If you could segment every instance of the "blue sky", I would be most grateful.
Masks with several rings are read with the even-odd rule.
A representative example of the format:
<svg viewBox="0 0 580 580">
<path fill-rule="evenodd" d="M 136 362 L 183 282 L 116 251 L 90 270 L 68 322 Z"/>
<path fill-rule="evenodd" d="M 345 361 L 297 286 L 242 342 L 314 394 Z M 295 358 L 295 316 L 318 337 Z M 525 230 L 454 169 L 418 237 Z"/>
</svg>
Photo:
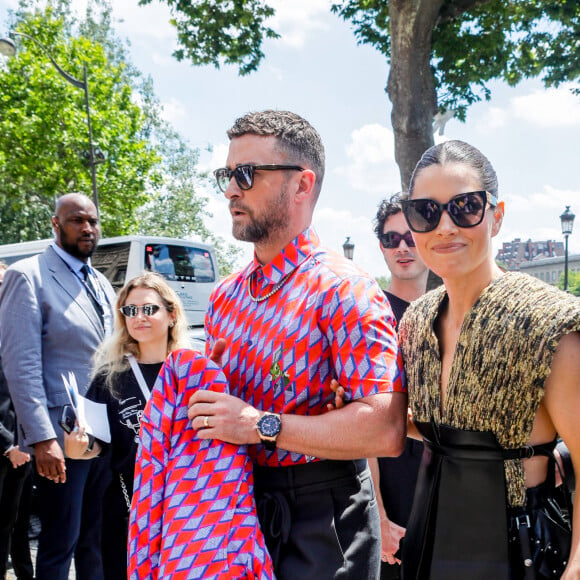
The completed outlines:
<svg viewBox="0 0 580 580">
<path fill-rule="evenodd" d="M 164 104 L 165 115 L 194 147 L 214 149 L 201 155 L 202 167 L 212 169 L 224 165 L 227 152 L 226 131 L 236 117 L 248 111 L 267 108 L 290 109 L 304 116 L 319 130 L 327 150 L 327 173 L 313 221 L 324 243 L 339 252 L 347 234 L 355 244 L 355 262 L 375 276 L 387 274 L 372 231 L 371 220 L 381 199 L 400 190 L 398 169 L 394 161 L 392 133 L 390 127 L 390 104 L 384 90 L 389 68 L 380 53 L 368 47 L 357 45 L 349 26 L 329 12 L 330 0 L 273 0 L 278 12 L 271 24 L 283 37 L 264 44 L 265 60 L 258 72 L 240 79 L 235 68 L 194 67 L 186 62 L 179 63 L 170 55 L 176 43 L 167 8 L 156 1 L 145 7 L 138 7 L 137 0 L 114 0 L 114 14 L 119 20 L 115 26 L 121 36 L 130 39 L 132 59 L 139 69 L 153 78 L 156 93 Z M 446 124 L 444 139 L 463 139 L 482 149 L 499 173 L 500 197 L 506 202 L 506 217 L 494 247 L 515 238 L 562 241 L 559 216 L 568 204 L 578 217 L 569 243 L 571 253 L 580 253 L 580 178 L 577 141 L 580 127 L 580 97 L 572 96 L 567 86 L 546 91 L 539 81 L 527 81 L 512 89 L 500 83 L 492 84 L 492 101 L 471 106 L 465 123 L 452 120 Z M 214 215 L 210 227 L 228 241 L 233 241 L 226 201 L 211 190 L 209 206 Z M 0 0 L 0 34 L 6 35 L 6 9 L 16 5 L 16 0 Z M 245 257 L 252 255 L 248 245 L 243 243 Z"/>
</svg>

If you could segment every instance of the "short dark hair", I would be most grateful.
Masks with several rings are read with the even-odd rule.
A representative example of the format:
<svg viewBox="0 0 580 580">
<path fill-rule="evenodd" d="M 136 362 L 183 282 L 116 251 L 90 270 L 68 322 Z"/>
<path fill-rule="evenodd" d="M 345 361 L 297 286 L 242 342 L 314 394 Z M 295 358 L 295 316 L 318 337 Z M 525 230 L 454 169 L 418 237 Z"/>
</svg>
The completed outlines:
<svg viewBox="0 0 580 580">
<path fill-rule="evenodd" d="M 325 172 L 325 153 L 323 144 L 320 136 L 310 123 L 300 116 L 290 111 L 265 110 L 258 112 L 250 112 L 237 119 L 227 133 L 230 140 L 247 134 L 276 137 L 279 147 L 288 157 L 287 162 L 302 165 L 307 165 L 314 171 L 316 178 L 314 189 L 316 200 L 319 196 Z"/>
<path fill-rule="evenodd" d="M 373 221 L 373 231 L 379 240 L 383 232 L 385 222 L 392 216 L 402 212 L 401 200 L 405 199 L 409 196 L 404 192 L 400 192 L 393 195 L 389 198 L 382 201 L 379 206 L 375 217 Z"/>
<path fill-rule="evenodd" d="M 415 168 L 410 181 L 409 192 L 412 197 L 415 184 L 415 180 L 422 170 L 434 165 L 458 164 L 465 165 L 471 168 L 476 172 L 481 183 L 481 187 L 496 197 L 498 197 L 498 182 L 496 173 L 490 162 L 485 155 L 475 147 L 465 142 L 458 140 L 450 140 L 431 147 L 425 151 Z"/>
</svg>

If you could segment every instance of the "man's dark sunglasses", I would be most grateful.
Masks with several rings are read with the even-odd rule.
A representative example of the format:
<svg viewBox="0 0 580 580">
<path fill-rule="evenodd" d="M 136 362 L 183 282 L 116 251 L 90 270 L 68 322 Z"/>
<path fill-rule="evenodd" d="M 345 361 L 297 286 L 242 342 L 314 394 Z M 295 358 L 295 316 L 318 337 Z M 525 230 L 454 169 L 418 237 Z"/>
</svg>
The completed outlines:
<svg viewBox="0 0 580 580">
<path fill-rule="evenodd" d="M 253 186 L 255 171 L 266 171 L 291 170 L 304 171 L 304 168 L 296 165 L 272 164 L 263 165 L 243 164 L 237 166 L 232 170 L 228 168 L 220 168 L 214 171 L 214 175 L 217 181 L 218 186 L 222 192 L 226 192 L 232 177 L 234 177 L 238 186 L 242 190 L 250 190 Z"/>
<path fill-rule="evenodd" d="M 119 308 L 120 312 L 127 318 L 132 318 L 137 316 L 140 309 L 144 317 L 154 316 L 162 307 L 156 304 L 146 304 L 142 306 L 138 306 L 130 304 Z"/>
<path fill-rule="evenodd" d="M 389 231 L 378 236 L 382 245 L 386 249 L 394 249 L 398 248 L 403 239 L 408 247 L 415 247 L 415 243 L 412 237 L 411 232 L 407 231 L 404 235 L 397 232 Z"/>
<path fill-rule="evenodd" d="M 444 210 L 448 213 L 454 224 L 462 228 L 470 228 L 479 225 L 483 220 L 488 202 L 493 208 L 498 204 L 497 198 L 488 192 L 484 191 L 477 191 L 459 194 L 451 198 L 447 203 L 443 204 L 431 199 L 410 199 L 401 201 L 402 209 L 408 225 L 413 232 L 424 233 L 432 231 L 438 226 Z"/>
</svg>

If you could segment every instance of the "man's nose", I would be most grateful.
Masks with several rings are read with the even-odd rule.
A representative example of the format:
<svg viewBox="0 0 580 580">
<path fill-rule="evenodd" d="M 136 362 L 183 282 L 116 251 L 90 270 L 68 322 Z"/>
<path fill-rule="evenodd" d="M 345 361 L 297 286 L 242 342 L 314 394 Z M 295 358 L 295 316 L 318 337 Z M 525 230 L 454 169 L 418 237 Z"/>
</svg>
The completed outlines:
<svg viewBox="0 0 580 580">
<path fill-rule="evenodd" d="M 242 194 L 242 190 L 238 185 L 236 180 L 233 174 L 229 182 L 225 192 L 225 196 L 228 200 L 236 197 L 240 197 Z"/>
</svg>

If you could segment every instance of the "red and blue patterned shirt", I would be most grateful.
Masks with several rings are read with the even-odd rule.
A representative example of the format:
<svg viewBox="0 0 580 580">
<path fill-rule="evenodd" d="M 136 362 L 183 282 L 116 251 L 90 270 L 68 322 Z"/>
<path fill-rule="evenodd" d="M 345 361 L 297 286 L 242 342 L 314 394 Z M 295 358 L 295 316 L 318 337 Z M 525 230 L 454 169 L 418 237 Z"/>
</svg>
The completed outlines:
<svg viewBox="0 0 580 580">
<path fill-rule="evenodd" d="M 187 417 L 187 402 L 196 389 L 207 388 L 220 392 L 228 392 L 227 381 L 218 367 L 198 352 L 182 350 L 172 353 L 164 364 L 142 418 L 140 440 L 136 464 L 134 492 L 129 525 L 128 554 L 128 577 L 132 580 L 275 580 L 272 564 L 258 521 L 253 493 L 252 465 L 245 447 L 216 440 L 200 440 Z"/>
<path fill-rule="evenodd" d="M 329 384 L 334 377 L 345 389 L 347 401 L 382 393 L 406 391 L 406 383 L 395 331 L 395 321 L 387 300 L 376 282 L 348 260 L 322 247 L 315 231 L 310 227 L 294 239 L 274 260 L 263 266 L 255 259 L 243 270 L 226 278 L 213 292 L 206 318 L 207 353 L 219 337 L 228 342 L 223 358 L 223 370 L 229 381 L 230 392 L 257 408 L 273 412 L 316 416 L 327 411 L 326 405 L 335 399 Z M 259 465 L 282 466 L 308 462 L 317 459 L 279 449 L 267 451 L 263 445 L 250 445 L 247 451 Z"/>
</svg>

